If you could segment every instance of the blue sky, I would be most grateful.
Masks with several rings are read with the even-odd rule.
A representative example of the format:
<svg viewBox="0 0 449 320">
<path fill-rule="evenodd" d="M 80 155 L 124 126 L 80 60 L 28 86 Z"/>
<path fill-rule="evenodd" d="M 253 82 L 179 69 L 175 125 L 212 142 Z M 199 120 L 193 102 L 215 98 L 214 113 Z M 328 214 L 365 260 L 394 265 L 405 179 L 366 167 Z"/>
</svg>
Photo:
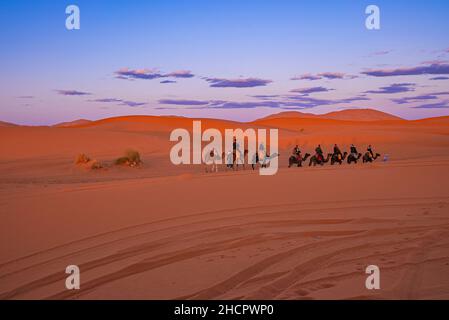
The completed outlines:
<svg viewBox="0 0 449 320">
<path fill-rule="evenodd" d="M 0 120 L 26 124 L 49 124 L 81 118 L 95 119 L 126 114 L 170 114 L 222 118 L 247 121 L 272 113 L 290 110 L 319 113 L 349 108 L 373 108 L 411 119 L 449 114 L 449 40 L 449 1 L 361 1 L 351 0 L 315 1 L 104 1 L 49 1 L 0 0 L 0 39 L 2 46 L 0 53 Z M 65 7 L 75 3 L 81 10 L 81 29 L 68 31 L 65 27 Z M 381 30 L 365 29 L 365 9 L 370 3 L 380 7 Z"/>
</svg>

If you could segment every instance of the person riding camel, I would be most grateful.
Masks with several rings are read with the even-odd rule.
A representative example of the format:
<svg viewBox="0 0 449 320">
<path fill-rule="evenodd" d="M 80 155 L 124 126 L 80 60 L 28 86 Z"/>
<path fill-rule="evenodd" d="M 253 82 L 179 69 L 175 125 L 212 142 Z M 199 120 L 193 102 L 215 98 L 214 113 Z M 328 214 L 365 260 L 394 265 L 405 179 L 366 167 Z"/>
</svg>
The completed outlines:
<svg viewBox="0 0 449 320">
<path fill-rule="evenodd" d="M 343 156 L 342 153 L 337 144 L 334 145 L 334 151 L 333 149 L 334 155 L 336 155 L 337 156 L 339 160 L 341 160 Z"/>
<path fill-rule="evenodd" d="M 317 159 L 320 161 L 324 161 L 323 151 L 322 151 L 320 143 L 316 149 L 315 148 Z"/>
<path fill-rule="evenodd" d="M 350 151 L 352 156 L 356 158 L 357 158 L 358 154 L 358 152 L 355 146 L 353 145 L 355 144 L 351 144 Z"/>
<path fill-rule="evenodd" d="M 374 157 L 374 153 L 370 144 L 367 149 L 368 152 L 371 159 L 375 158 Z"/>
<path fill-rule="evenodd" d="M 262 167 L 266 167 L 266 163 L 268 155 L 266 147 L 264 143 L 260 143 L 259 146 L 258 152 L 256 154 L 256 161 L 258 164 L 259 162 Z"/>
<path fill-rule="evenodd" d="M 243 154 L 241 150 L 240 151 L 240 146 L 237 142 L 236 138 L 234 136 L 233 143 L 233 154 L 234 154 L 236 158 L 237 156 L 237 151 L 239 154 L 241 160 L 243 158 Z"/>
<path fill-rule="evenodd" d="M 292 153 L 296 158 L 298 161 L 301 157 L 301 152 L 298 145 L 297 144 L 294 148 Z"/>
</svg>

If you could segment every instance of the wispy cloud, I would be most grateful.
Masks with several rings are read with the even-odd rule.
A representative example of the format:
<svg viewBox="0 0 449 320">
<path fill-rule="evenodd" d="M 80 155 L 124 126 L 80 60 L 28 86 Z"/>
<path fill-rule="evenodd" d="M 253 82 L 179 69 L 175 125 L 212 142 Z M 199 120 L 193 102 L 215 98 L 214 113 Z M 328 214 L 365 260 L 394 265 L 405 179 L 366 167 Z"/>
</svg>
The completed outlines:
<svg viewBox="0 0 449 320">
<path fill-rule="evenodd" d="M 421 62 L 421 64 L 425 65 L 429 65 L 438 64 L 438 65 L 443 64 L 447 64 L 449 61 L 449 60 L 445 59 L 446 60 L 440 59 L 435 59 L 433 60 L 429 60 Z"/>
<path fill-rule="evenodd" d="M 111 98 L 101 98 L 103 99 L 98 99 L 88 100 L 91 102 L 99 102 L 108 103 L 119 102 L 123 101 L 121 99 Z"/>
<path fill-rule="evenodd" d="M 225 102 L 212 104 L 209 106 L 210 108 L 221 109 L 250 109 L 260 107 L 276 108 L 280 108 L 282 106 L 279 102 L 275 101 L 256 101 L 254 102 Z"/>
<path fill-rule="evenodd" d="M 332 72 L 325 72 L 323 73 L 319 73 L 318 76 L 328 79 L 342 79 L 346 76 L 345 75 L 344 73 Z"/>
<path fill-rule="evenodd" d="M 322 79 L 319 76 L 308 73 L 309 74 L 305 74 L 298 76 L 293 77 L 289 80 L 309 80 L 311 81 L 318 80 Z"/>
<path fill-rule="evenodd" d="M 366 101 L 370 100 L 369 98 L 360 96 L 344 98 L 345 99 L 317 99 L 302 95 L 301 96 L 295 95 L 289 95 L 287 96 L 283 96 L 278 99 L 255 101 L 228 101 L 212 100 L 208 101 L 198 100 L 162 100 L 158 102 L 161 104 L 168 104 L 189 106 L 190 109 L 251 109 L 260 107 L 284 109 L 307 109 L 321 106 L 325 106 L 341 104 L 348 104 L 357 101 Z"/>
<path fill-rule="evenodd" d="M 372 53 L 371 55 L 374 56 L 379 56 L 386 55 L 392 52 L 392 50 L 383 50 L 381 51 L 377 51 Z"/>
<path fill-rule="evenodd" d="M 176 81 L 172 80 L 164 80 L 159 82 L 162 84 L 169 84 L 176 83 Z"/>
<path fill-rule="evenodd" d="M 16 98 L 21 99 L 34 99 L 35 97 L 31 95 L 22 95 L 24 96 L 19 96 Z"/>
<path fill-rule="evenodd" d="M 122 79 L 142 79 L 149 80 L 159 78 L 163 77 L 162 76 L 157 70 L 153 69 L 143 69 L 131 70 L 127 68 L 122 68 L 114 73 Z"/>
<path fill-rule="evenodd" d="M 449 77 L 441 76 L 439 77 L 435 77 L 428 79 L 431 80 L 449 80 Z"/>
<path fill-rule="evenodd" d="M 150 80 L 170 77 L 173 78 L 191 78 L 195 76 L 189 71 L 187 70 L 180 70 L 165 74 L 156 69 L 135 69 L 123 68 L 114 72 L 117 78 L 131 80 L 133 79 Z"/>
<path fill-rule="evenodd" d="M 114 103 L 117 105 L 122 105 L 132 107 L 136 107 L 146 105 L 147 103 L 120 99 L 114 98 L 103 98 L 99 99 L 88 100 L 89 102 L 108 103 Z"/>
<path fill-rule="evenodd" d="M 308 95 L 314 93 L 324 92 L 328 92 L 333 90 L 335 89 L 330 89 L 320 86 L 316 87 L 314 87 L 300 88 L 294 89 L 289 92 L 298 93 L 300 93 L 304 95 Z"/>
<path fill-rule="evenodd" d="M 131 107 L 135 107 L 142 106 L 146 105 L 146 103 L 140 102 L 131 101 L 127 100 L 122 100 L 121 103 L 121 105 L 125 105 Z"/>
<path fill-rule="evenodd" d="M 344 73 L 338 72 L 323 72 L 315 75 L 310 73 L 305 74 L 293 77 L 289 80 L 307 80 L 311 81 L 323 79 L 331 80 L 340 79 L 353 79 L 355 76 L 348 75 Z"/>
<path fill-rule="evenodd" d="M 442 109 L 449 108 L 449 100 L 445 100 L 447 101 L 443 101 L 436 103 L 428 104 L 424 104 L 419 106 L 413 107 L 411 108 L 418 109 Z"/>
<path fill-rule="evenodd" d="M 343 104 L 343 103 L 347 104 L 358 101 L 367 101 L 371 100 L 367 97 L 361 96 L 350 97 L 341 99 L 320 99 L 304 96 L 287 96 L 287 100 L 285 101 L 285 105 L 292 105 L 305 108 L 312 108 L 320 106 L 326 106 L 338 104 Z"/>
<path fill-rule="evenodd" d="M 283 105 L 278 101 L 246 101 L 242 102 L 234 101 L 210 100 L 211 101 L 195 100 L 181 100 L 159 100 L 159 103 L 162 104 L 180 105 L 189 106 L 189 109 L 250 109 L 260 107 L 279 108 Z M 160 109 L 165 109 L 163 108 L 157 108 Z"/>
<path fill-rule="evenodd" d="M 158 101 L 160 103 L 158 104 L 176 105 L 195 106 L 203 105 L 207 105 L 211 102 L 210 101 L 198 100 L 176 99 L 162 99 Z"/>
<path fill-rule="evenodd" d="M 432 64 L 425 66 L 419 66 L 407 68 L 385 69 L 379 69 L 364 71 L 360 73 L 370 76 L 381 77 L 399 76 L 422 75 L 432 75 L 449 74 L 449 64 Z"/>
<path fill-rule="evenodd" d="M 252 95 L 251 97 L 263 100 L 268 100 L 280 97 L 280 95 L 275 95 L 276 94 L 272 95 Z"/>
<path fill-rule="evenodd" d="M 449 95 L 449 92 L 434 92 L 436 93 L 432 93 L 414 96 L 398 98 L 390 100 L 398 104 L 403 104 L 416 102 L 428 100 L 434 100 L 439 98 L 439 96 L 444 95 Z"/>
<path fill-rule="evenodd" d="M 262 79 L 256 78 L 245 78 L 235 79 L 213 78 L 205 78 L 206 81 L 210 83 L 210 87 L 221 88 L 245 88 L 252 87 L 265 86 L 273 81 L 271 80 Z"/>
<path fill-rule="evenodd" d="M 61 95 L 68 96 L 80 96 L 91 95 L 91 93 L 87 92 L 80 91 L 74 90 L 56 90 L 57 93 Z"/>
<path fill-rule="evenodd" d="M 413 83 L 396 83 L 388 86 L 385 86 L 378 89 L 380 90 L 373 90 L 367 91 L 364 93 L 379 94 L 394 94 L 404 92 L 414 91 L 415 89 L 414 88 L 415 84 Z"/>
<path fill-rule="evenodd" d="M 192 71 L 186 70 L 179 70 L 177 71 L 176 71 L 163 75 L 165 77 L 183 78 L 191 78 L 195 76 L 190 72 Z"/>
</svg>

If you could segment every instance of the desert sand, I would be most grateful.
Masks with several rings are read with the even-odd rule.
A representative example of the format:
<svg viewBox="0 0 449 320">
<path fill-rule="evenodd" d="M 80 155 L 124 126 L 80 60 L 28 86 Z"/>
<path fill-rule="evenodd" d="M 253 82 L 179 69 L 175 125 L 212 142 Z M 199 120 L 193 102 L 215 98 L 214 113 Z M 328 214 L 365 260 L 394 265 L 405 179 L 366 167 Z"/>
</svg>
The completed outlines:
<svg viewBox="0 0 449 320">
<path fill-rule="evenodd" d="M 449 117 L 409 121 L 386 116 L 372 118 L 372 113 L 363 110 L 342 116 L 312 117 L 290 114 L 273 116 L 250 123 L 203 119 L 203 127 L 230 128 L 280 128 L 280 169 L 275 176 L 261 176 L 253 170 L 226 171 L 222 166 L 218 173 L 206 173 L 203 165 L 173 166 L 168 158 L 170 130 L 180 127 L 191 128 L 192 119 L 177 117 L 122 117 L 90 122 L 84 121 L 49 127 L 0 126 L 0 299 L 344 299 L 449 299 Z M 335 142 L 346 152 L 352 142 L 363 152 L 369 143 L 383 156 L 372 163 L 315 167 L 287 168 L 288 158 L 294 145 L 299 144 L 303 152 L 312 152 L 319 142 L 328 153 Z M 140 152 L 144 164 L 137 168 L 113 166 L 112 161 L 131 148 Z M 74 264 L 81 269 L 81 290 L 68 291 L 65 287 L 65 267 Z M 365 267 L 377 264 L 381 273 L 381 290 L 365 289 Z M 74 159 L 81 152 L 107 165 L 103 170 L 87 170 L 74 165 Z M 389 161 L 381 161 L 384 154 L 389 154 Z"/>
</svg>

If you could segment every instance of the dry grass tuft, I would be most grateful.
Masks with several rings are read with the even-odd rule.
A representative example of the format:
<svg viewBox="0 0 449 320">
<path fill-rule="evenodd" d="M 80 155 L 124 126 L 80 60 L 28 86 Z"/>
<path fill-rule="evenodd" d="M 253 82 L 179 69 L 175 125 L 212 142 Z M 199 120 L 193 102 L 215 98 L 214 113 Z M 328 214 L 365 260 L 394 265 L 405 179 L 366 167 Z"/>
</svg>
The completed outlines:
<svg viewBox="0 0 449 320">
<path fill-rule="evenodd" d="M 134 150 L 128 150 L 127 152 L 126 150 L 125 156 L 116 159 L 115 164 L 118 165 L 127 165 L 131 167 L 135 167 L 140 165 L 142 163 L 141 158 L 139 152 L 138 152 Z"/>
<path fill-rule="evenodd" d="M 75 159 L 75 164 L 82 167 L 86 169 L 90 169 L 94 170 L 103 168 L 103 167 L 102 163 L 94 159 L 90 159 L 86 154 L 79 154 Z"/>
<path fill-rule="evenodd" d="M 85 154 L 80 154 L 76 157 L 75 162 L 75 164 L 84 164 L 88 163 L 91 159 Z"/>
</svg>

